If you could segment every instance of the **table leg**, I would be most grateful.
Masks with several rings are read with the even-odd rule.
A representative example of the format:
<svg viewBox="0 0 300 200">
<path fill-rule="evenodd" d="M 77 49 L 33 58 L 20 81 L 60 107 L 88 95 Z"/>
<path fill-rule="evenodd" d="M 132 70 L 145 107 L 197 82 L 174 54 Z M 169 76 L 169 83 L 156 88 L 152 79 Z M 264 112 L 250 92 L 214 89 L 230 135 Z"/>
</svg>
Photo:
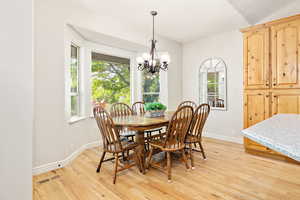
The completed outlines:
<svg viewBox="0 0 300 200">
<path fill-rule="evenodd" d="M 140 172 L 144 174 L 145 172 L 145 153 L 144 146 L 145 144 L 144 131 L 137 131 L 136 134 L 136 141 L 138 144 L 137 148 L 136 149 L 137 164 L 140 171 Z"/>
</svg>

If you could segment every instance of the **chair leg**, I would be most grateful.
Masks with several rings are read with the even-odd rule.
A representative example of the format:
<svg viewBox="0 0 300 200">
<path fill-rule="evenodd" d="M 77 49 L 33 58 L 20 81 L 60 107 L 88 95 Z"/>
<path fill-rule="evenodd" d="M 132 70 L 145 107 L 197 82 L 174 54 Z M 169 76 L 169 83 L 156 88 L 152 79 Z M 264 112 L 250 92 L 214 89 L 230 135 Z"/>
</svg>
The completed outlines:
<svg viewBox="0 0 300 200">
<path fill-rule="evenodd" d="M 105 150 L 102 154 L 98 167 L 96 171 L 98 174 L 100 172 L 101 166 L 105 156 L 106 153 Z"/>
<path fill-rule="evenodd" d="M 152 132 L 147 132 L 147 144 L 146 142 L 147 148 L 147 152 L 150 148 L 149 141 L 149 138 L 153 137 L 152 136 Z"/>
<path fill-rule="evenodd" d="M 152 146 L 150 149 L 149 157 L 148 155 L 148 160 L 146 168 L 149 169 L 149 168 L 151 164 L 152 157 L 153 153 L 153 149 L 154 150 Z"/>
<path fill-rule="evenodd" d="M 123 161 L 126 161 L 126 157 L 124 152 L 122 152 L 122 157 Z"/>
<path fill-rule="evenodd" d="M 119 158 L 118 157 L 118 153 L 116 153 L 115 156 L 115 163 L 114 176 L 113 183 L 114 185 L 116 181 L 116 177 L 118 168 L 118 164 Z"/>
<path fill-rule="evenodd" d="M 194 143 L 194 147 L 197 148 L 197 143 Z"/>
<path fill-rule="evenodd" d="M 167 152 L 167 170 L 168 178 L 168 182 L 171 182 L 171 152 Z"/>
<path fill-rule="evenodd" d="M 198 143 L 200 147 L 203 158 L 206 159 L 206 156 L 202 145 L 201 142 L 198 142 Z"/>
<path fill-rule="evenodd" d="M 194 160 L 192 147 L 192 143 L 189 143 L 189 154 L 190 152 L 191 165 L 192 169 L 195 169 L 194 164 Z"/>
<path fill-rule="evenodd" d="M 160 129 L 159 131 L 159 136 L 162 141 L 163 138 L 162 131 Z"/>
<path fill-rule="evenodd" d="M 128 149 L 126 157 L 126 161 L 129 162 L 129 154 L 130 156 L 129 151 Z"/>
<path fill-rule="evenodd" d="M 181 150 L 182 154 L 183 160 L 185 164 L 187 169 L 189 169 L 189 167 L 185 153 L 185 150 L 183 149 Z"/>
</svg>

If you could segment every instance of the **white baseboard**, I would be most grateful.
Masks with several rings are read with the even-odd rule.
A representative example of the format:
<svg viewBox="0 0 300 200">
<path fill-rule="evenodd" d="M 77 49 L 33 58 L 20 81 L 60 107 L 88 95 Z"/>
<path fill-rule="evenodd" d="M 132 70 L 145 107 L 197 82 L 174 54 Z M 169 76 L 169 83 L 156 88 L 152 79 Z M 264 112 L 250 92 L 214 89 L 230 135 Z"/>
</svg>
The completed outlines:
<svg viewBox="0 0 300 200">
<path fill-rule="evenodd" d="M 203 135 L 203 137 L 205 137 L 217 139 L 227 141 L 236 143 L 241 144 L 243 144 L 243 138 L 241 137 L 234 137 L 218 134 L 217 134 L 209 132 L 205 132 Z"/>
<path fill-rule="evenodd" d="M 50 163 L 39 166 L 33 168 L 32 173 L 33 175 L 37 175 L 43 173 L 60 168 L 61 168 L 67 165 L 84 151 L 87 149 L 88 149 L 100 146 L 100 141 L 95 141 L 81 146 L 80 148 L 75 151 L 63 160 Z"/>
</svg>

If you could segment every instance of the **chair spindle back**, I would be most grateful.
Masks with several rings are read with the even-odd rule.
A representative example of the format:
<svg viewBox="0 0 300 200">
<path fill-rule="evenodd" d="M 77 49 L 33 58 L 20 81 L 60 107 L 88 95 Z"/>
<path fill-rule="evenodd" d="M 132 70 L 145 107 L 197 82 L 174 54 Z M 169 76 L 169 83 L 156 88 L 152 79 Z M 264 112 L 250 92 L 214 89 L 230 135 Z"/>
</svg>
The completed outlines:
<svg viewBox="0 0 300 200">
<path fill-rule="evenodd" d="M 207 104 L 201 104 L 201 105 L 197 107 L 194 113 L 190 128 L 189 133 L 190 134 L 194 136 L 197 136 L 200 140 L 202 136 L 202 134 L 203 128 L 210 112 L 210 106 Z"/>
<path fill-rule="evenodd" d="M 190 106 L 194 108 L 192 109 L 196 109 L 197 105 L 195 102 L 191 101 L 185 101 L 181 102 L 178 106 L 178 108 L 185 106 Z"/>
<path fill-rule="evenodd" d="M 144 110 L 145 103 L 140 101 L 136 102 L 132 105 L 132 110 L 135 115 L 140 114 L 145 114 L 145 108 Z"/>
<path fill-rule="evenodd" d="M 110 110 L 110 113 L 112 117 L 116 117 L 127 116 L 134 114 L 133 113 L 132 109 L 126 104 L 124 103 L 117 103 L 113 104 Z"/>
<path fill-rule="evenodd" d="M 116 128 L 110 115 L 104 108 L 100 106 L 96 106 L 93 110 L 94 116 L 101 134 L 103 142 L 103 149 L 109 152 L 115 152 L 118 148 L 118 150 L 122 150 L 122 146 L 118 129 Z"/>
<path fill-rule="evenodd" d="M 169 148 L 176 149 L 184 147 L 184 144 L 185 138 L 193 116 L 193 108 L 190 106 L 181 106 L 183 107 L 178 108 L 176 112 L 173 115 L 170 121 L 168 126 L 167 133 L 164 145 L 165 148 Z"/>
</svg>

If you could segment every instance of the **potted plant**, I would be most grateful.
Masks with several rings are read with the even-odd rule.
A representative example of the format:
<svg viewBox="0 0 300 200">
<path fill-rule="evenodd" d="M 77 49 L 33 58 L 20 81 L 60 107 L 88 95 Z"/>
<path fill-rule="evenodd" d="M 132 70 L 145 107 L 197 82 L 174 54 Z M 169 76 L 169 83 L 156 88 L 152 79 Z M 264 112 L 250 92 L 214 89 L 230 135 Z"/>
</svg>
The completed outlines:
<svg viewBox="0 0 300 200">
<path fill-rule="evenodd" d="M 156 117 L 160 117 L 164 116 L 164 113 L 167 108 L 166 106 L 161 103 L 157 102 L 152 102 L 154 103 L 148 103 L 145 105 L 146 117 L 152 117 L 150 118 Z"/>
</svg>

